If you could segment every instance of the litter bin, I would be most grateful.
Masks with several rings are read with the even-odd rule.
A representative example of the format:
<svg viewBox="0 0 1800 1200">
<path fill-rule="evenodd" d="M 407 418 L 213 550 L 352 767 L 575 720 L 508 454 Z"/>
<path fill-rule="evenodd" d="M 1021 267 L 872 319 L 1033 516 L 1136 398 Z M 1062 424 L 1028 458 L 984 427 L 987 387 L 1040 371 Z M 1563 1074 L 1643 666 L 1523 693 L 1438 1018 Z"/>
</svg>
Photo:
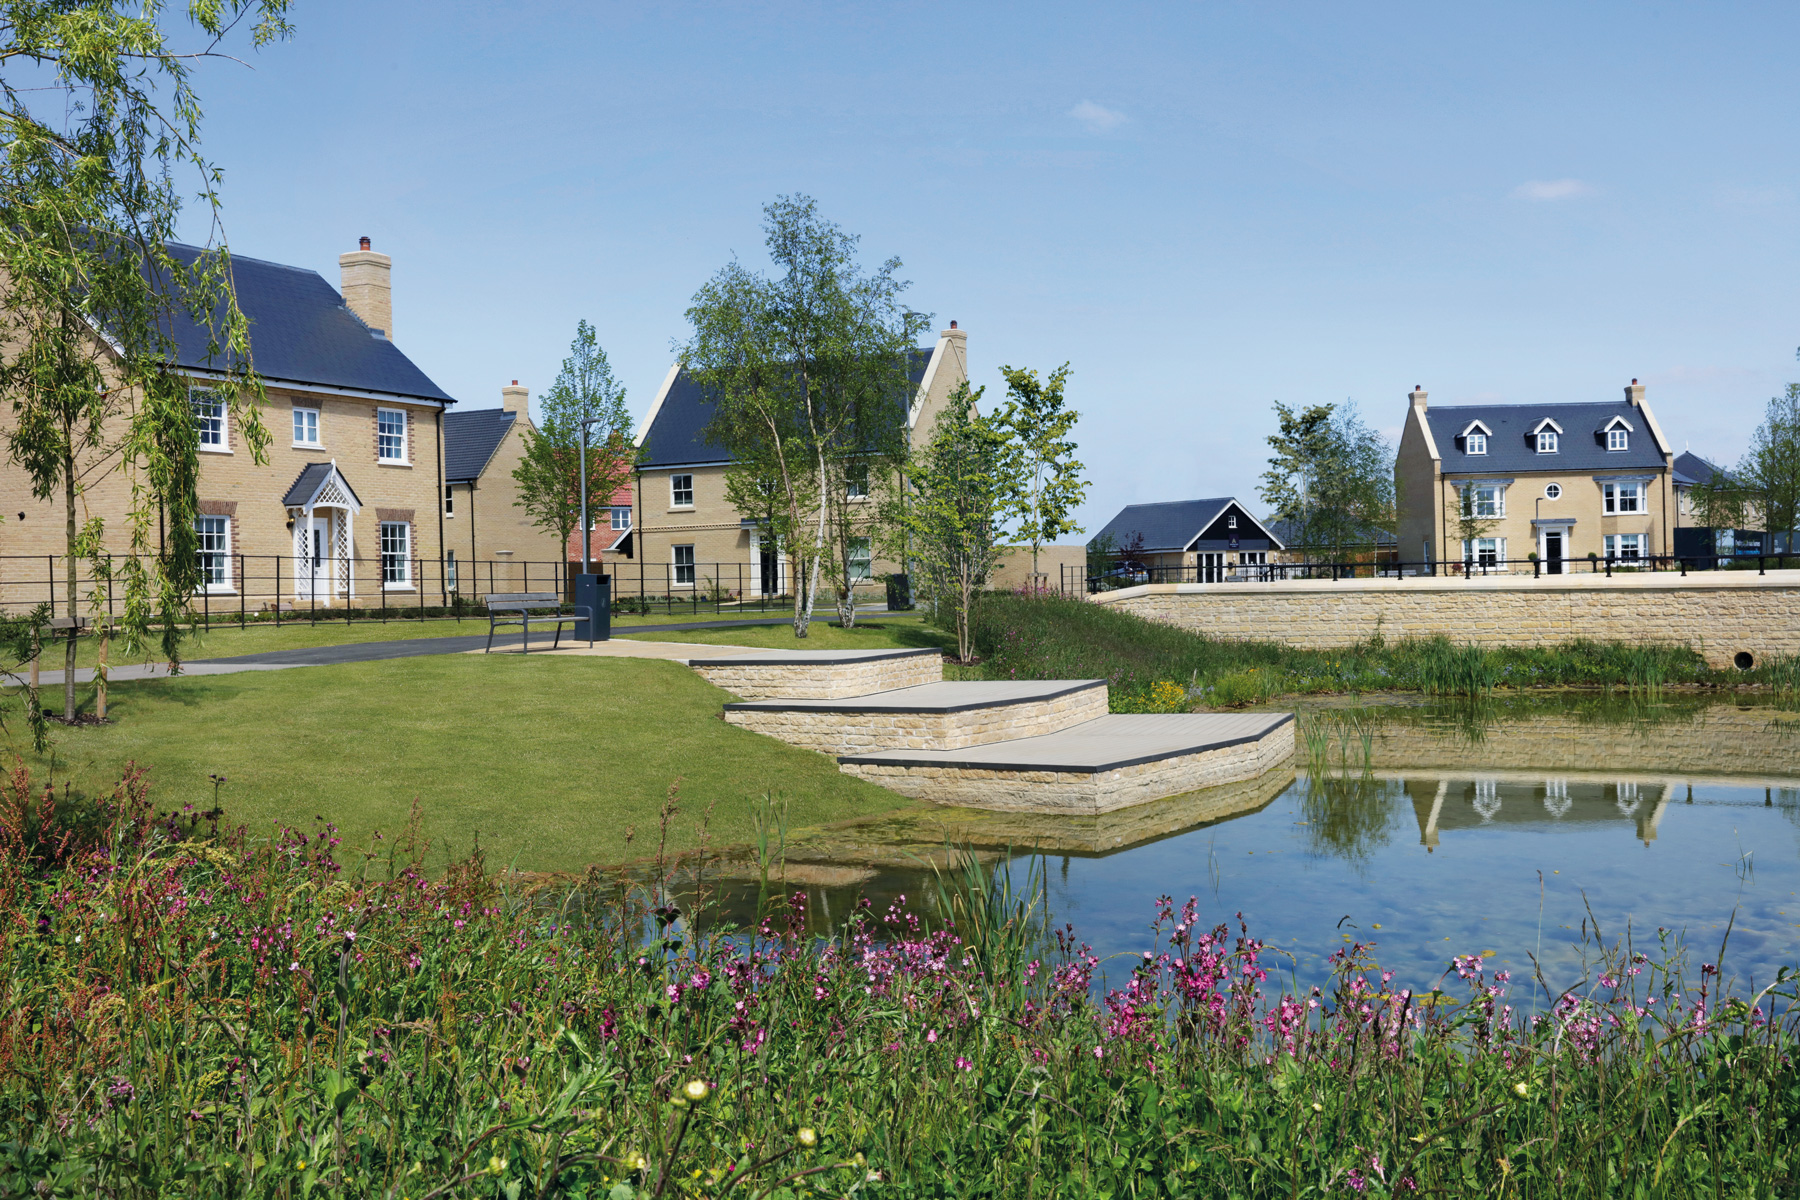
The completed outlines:
<svg viewBox="0 0 1800 1200">
<path fill-rule="evenodd" d="M 574 605 L 588 610 L 595 616 L 591 626 L 585 618 L 574 625 L 574 638 L 578 641 L 592 641 L 610 640 L 610 575 L 576 575 Z"/>
<path fill-rule="evenodd" d="M 886 604 L 889 611 L 903 611 L 913 609 L 913 603 L 910 590 L 910 581 L 907 572 L 887 574 L 886 581 Z"/>
</svg>

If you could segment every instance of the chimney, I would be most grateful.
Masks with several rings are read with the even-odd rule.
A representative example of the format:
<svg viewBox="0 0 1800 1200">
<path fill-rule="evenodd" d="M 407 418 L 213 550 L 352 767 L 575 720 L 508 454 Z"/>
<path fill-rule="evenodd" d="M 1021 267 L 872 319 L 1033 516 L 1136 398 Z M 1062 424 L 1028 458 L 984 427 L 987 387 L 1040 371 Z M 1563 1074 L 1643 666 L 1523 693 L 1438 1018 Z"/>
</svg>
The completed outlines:
<svg viewBox="0 0 1800 1200">
<path fill-rule="evenodd" d="M 1427 409 L 1427 392 L 1423 390 L 1422 385 L 1415 385 L 1415 389 L 1408 395 L 1413 409 L 1423 412 Z"/>
<path fill-rule="evenodd" d="M 1645 387 L 1639 383 L 1637 379 L 1633 378 L 1629 386 L 1625 387 L 1625 393 L 1628 403 L 1634 407 L 1641 407 L 1645 393 Z"/>
<path fill-rule="evenodd" d="M 504 411 L 524 416 L 528 419 L 529 390 L 519 385 L 515 378 L 510 386 L 502 387 L 502 406 Z"/>
<path fill-rule="evenodd" d="M 959 329 L 957 320 L 950 320 L 948 329 L 941 332 L 940 337 L 955 339 L 962 342 L 966 345 L 966 331 Z"/>
<path fill-rule="evenodd" d="M 346 304 L 374 333 L 391 341 L 393 337 L 391 295 L 391 257 L 370 250 L 370 239 L 366 236 L 359 238 L 359 250 L 340 255 L 342 294 Z"/>
</svg>

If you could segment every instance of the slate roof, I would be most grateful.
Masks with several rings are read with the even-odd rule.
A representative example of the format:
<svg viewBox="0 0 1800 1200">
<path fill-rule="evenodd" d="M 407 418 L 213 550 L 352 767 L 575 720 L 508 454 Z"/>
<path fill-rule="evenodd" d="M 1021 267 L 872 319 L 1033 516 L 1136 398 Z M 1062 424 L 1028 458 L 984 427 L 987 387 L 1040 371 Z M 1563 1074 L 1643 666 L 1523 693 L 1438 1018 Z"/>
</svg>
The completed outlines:
<svg viewBox="0 0 1800 1200">
<path fill-rule="evenodd" d="M 1288 545 L 1297 545 L 1303 541 L 1295 528 L 1295 522 L 1288 520 L 1270 520 L 1267 524 L 1268 529 L 1278 538 Z M 1378 528 L 1362 529 L 1358 537 L 1359 541 L 1379 547 L 1389 547 L 1397 545 L 1397 536 L 1392 532 Z"/>
<path fill-rule="evenodd" d="M 296 507 L 306 504 L 333 470 L 333 462 L 307 464 L 283 497 L 283 506 Z M 346 478 L 340 472 L 339 477 L 355 502 L 360 506 L 361 502 Z"/>
<path fill-rule="evenodd" d="M 643 439 L 644 455 L 639 464 L 642 468 L 722 464 L 732 461 L 728 450 L 709 441 L 703 434 L 712 417 L 712 408 L 702 389 L 683 366 L 677 373 L 655 414 Z M 908 403 L 915 397 L 931 357 L 932 349 L 915 348 L 910 355 Z"/>
<path fill-rule="evenodd" d="M 339 293 L 315 271 L 234 255 L 230 262 L 239 305 L 250 322 L 249 333 L 254 367 L 269 384 L 318 385 L 451 404 L 452 400 L 388 339 L 377 336 L 347 308 Z M 177 366 L 200 370 L 226 370 L 232 365 L 228 358 L 207 359 L 208 333 L 177 304 L 171 316 Z M 170 242 L 167 249 L 179 261 L 190 265 L 202 251 L 198 247 Z"/>
<path fill-rule="evenodd" d="M 516 414 L 503 409 L 492 408 L 446 412 L 443 419 L 443 446 L 445 481 L 450 482 L 466 482 L 478 479 L 506 434 L 512 427 Z"/>
<path fill-rule="evenodd" d="M 1609 403 L 1558 403 L 1513 405 L 1485 405 L 1430 408 L 1425 414 L 1446 474 L 1470 473 L 1487 474 L 1550 470 L 1607 471 L 1663 468 L 1665 459 L 1643 411 L 1622 400 Z M 1557 453 L 1539 454 L 1529 434 L 1547 417 L 1562 429 Z M 1616 417 L 1622 417 L 1632 426 L 1627 451 L 1607 451 L 1601 431 Z M 1483 423 L 1489 432 L 1486 455 L 1468 455 L 1457 440 L 1474 420 Z"/>
<path fill-rule="evenodd" d="M 1715 474 L 1724 476 L 1729 479 L 1729 473 L 1697 455 L 1685 451 L 1675 457 L 1673 464 L 1673 482 L 1679 486 L 1691 486 L 1709 482 Z"/>
<path fill-rule="evenodd" d="M 1110 534 L 1114 545 L 1124 546 L 1141 532 L 1145 551 L 1180 551 L 1236 500 L 1232 497 L 1131 505 L 1124 508 L 1087 543 L 1091 547 Z"/>
</svg>

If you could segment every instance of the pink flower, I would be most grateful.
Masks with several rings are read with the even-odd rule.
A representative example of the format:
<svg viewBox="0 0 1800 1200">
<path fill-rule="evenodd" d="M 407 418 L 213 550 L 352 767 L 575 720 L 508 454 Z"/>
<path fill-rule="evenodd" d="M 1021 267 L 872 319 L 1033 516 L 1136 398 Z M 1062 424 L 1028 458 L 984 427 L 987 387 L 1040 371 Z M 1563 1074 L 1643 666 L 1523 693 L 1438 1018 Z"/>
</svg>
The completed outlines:
<svg viewBox="0 0 1800 1200">
<path fill-rule="evenodd" d="M 972 1070 L 974 1064 L 969 1060 L 963 1057 L 959 1056 L 954 1060 L 956 1067 L 960 1070 L 967 1071 Z"/>
<path fill-rule="evenodd" d="M 928 1043 L 935 1043 L 938 1039 L 938 1033 L 934 1028 L 928 1032 L 926 1039 Z"/>
<path fill-rule="evenodd" d="M 1097 1044 L 1093 1049 L 1093 1054 L 1096 1059 L 1104 1059 L 1104 1051 L 1102 1047 Z"/>
</svg>

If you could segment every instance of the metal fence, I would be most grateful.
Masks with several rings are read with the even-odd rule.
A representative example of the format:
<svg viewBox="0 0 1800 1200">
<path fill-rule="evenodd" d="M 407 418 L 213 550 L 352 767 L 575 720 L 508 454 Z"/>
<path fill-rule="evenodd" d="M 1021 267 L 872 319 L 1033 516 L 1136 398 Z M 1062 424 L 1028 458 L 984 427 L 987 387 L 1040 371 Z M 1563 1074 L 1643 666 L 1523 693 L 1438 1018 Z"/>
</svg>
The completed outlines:
<svg viewBox="0 0 1800 1200">
<path fill-rule="evenodd" d="M 486 594 L 498 592 L 554 592 L 566 595 L 581 564 L 543 561 L 427 559 L 387 556 L 380 559 L 327 560 L 313 563 L 290 556 L 202 554 L 201 566 L 210 583 L 192 598 L 194 617 L 204 625 L 414 619 L 482 613 Z M 643 564 L 629 561 L 590 565 L 594 572 L 611 576 L 614 613 L 729 616 L 739 613 L 769 615 L 792 609 L 792 594 L 784 589 L 786 571 L 769 581 L 756 563 Z M 77 559 L 77 612 L 68 613 L 64 555 L 0 556 L 0 614 L 22 615 L 47 604 L 53 621 L 74 616 L 86 620 L 115 617 L 120 609 L 119 583 L 127 556 L 109 556 L 98 578 L 89 559 Z M 873 578 L 856 586 L 859 603 L 883 597 L 886 581 Z M 818 604 L 828 613 L 834 600 L 823 586 Z"/>
<path fill-rule="evenodd" d="M 1395 560 L 1344 562 L 1274 563 L 1226 565 L 1192 564 L 1161 566 L 1123 565 L 1096 576 L 1078 564 L 1063 567 L 1062 590 L 1068 594 L 1092 593 L 1149 583 L 1225 583 L 1396 577 L 1474 578 L 1504 575 L 1541 577 L 1568 574 L 1626 574 L 1652 572 L 1676 572 L 1684 576 L 1693 571 L 1755 569 L 1760 575 L 1771 569 L 1800 568 L 1800 555 L 1772 555 L 1599 557 L 1552 560 L 1480 558 L 1461 562 L 1406 562 Z"/>
</svg>

